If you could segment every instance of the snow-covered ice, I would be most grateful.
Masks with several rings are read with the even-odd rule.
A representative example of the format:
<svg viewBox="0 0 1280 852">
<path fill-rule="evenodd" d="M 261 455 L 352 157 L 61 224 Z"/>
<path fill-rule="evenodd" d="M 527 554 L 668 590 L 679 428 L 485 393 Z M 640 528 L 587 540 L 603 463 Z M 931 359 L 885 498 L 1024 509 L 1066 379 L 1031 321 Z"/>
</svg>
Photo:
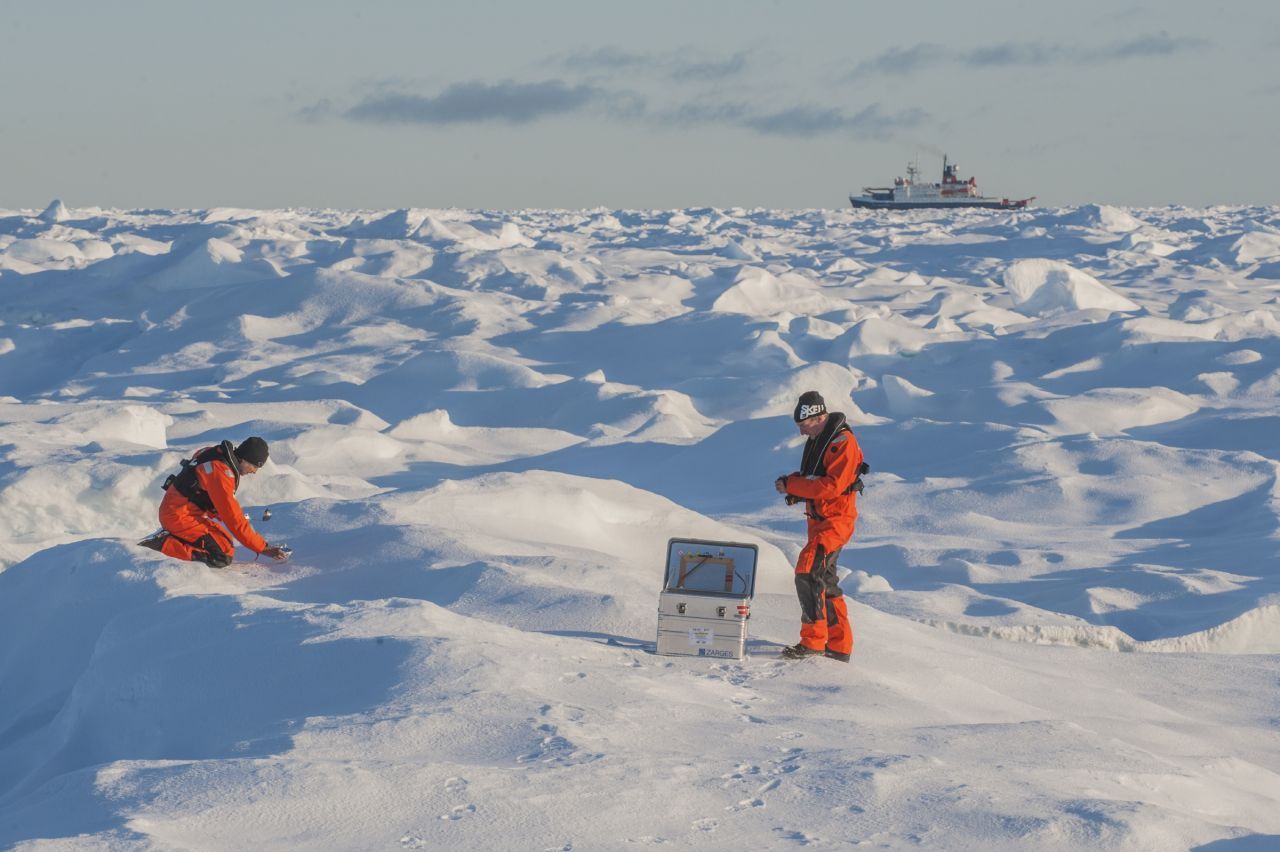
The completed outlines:
<svg viewBox="0 0 1280 852">
<path fill-rule="evenodd" d="M 0 846 L 24 848 L 614 849 L 653 845 L 762 849 L 806 845 L 994 849 L 1259 849 L 1280 846 L 1280 210 L 1236 207 L 878 213 L 839 211 L 114 210 L 54 204 L 0 214 Z M 799 465 L 791 407 L 810 388 L 848 415 L 872 467 L 855 538 L 841 559 L 857 643 L 851 664 L 778 659 L 799 629 L 790 565 L 803 543 L 803 517 L 777 499 L 772 480 Z M 171 561 L 132 544 L 155 528 L 161 481 L 196 447 L 256 433 L 271 442 L 272 459 L 240 495 L 266 538 L 294 546 L 292 563 L 216 569 Z M 657 595 L 669 536 L 756 542 L 762 555 L 746 660 L 704 660 L 654 655 Z"/>
</svg>

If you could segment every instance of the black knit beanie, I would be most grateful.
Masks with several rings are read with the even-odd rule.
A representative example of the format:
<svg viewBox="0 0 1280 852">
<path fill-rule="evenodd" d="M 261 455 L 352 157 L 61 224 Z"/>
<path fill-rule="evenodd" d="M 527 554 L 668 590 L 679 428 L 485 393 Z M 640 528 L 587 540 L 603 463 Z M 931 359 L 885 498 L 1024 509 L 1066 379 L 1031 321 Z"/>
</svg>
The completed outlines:
<svg viewBox="0 0 1280 852">
<path fill-rule="evenodd" d="M 807 391 L 800 396 L 793 415 L 794 419 L 797 423 L 810 417 L 828 413 L 823 397 L 816 391 Z"/>
<path fill-rule="evenodd" d="M 235 455 L 240 459 L 261 468 L 268 460 L 268 446 L 266 441 L 260 437 L 253 436 L 244 440 L 235 450 Z"/>
</svg>

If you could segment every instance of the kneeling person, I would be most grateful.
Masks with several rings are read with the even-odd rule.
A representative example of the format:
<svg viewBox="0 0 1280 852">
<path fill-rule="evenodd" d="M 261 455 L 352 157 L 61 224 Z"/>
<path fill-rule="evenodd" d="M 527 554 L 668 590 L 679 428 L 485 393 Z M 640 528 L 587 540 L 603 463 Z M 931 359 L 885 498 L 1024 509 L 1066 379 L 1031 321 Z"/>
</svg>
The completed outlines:
<svg viewBox="0 0 1280 852">
<path fill-rule="evenodd" d="M 138 543 L 178 559 L 202 562 L 217 569 L 232 564 L 234 552 L 233 538 L 256 554 L 264 554 L 278 561 L 288 559 L 288 552 L 284 548 L 270 545 L 250 524 L 235 496 L 242 476 L 255 474 L 268 460 L 268 445 L 261 437 L 248 437 L 236 448 L 227 440 L 216 446 L 201 449 L 189 460 L 184 460 L 182 470 L 167 480 L 165 486 L 166 493 L 159 508 L 160 531 Z"/>
</svg>

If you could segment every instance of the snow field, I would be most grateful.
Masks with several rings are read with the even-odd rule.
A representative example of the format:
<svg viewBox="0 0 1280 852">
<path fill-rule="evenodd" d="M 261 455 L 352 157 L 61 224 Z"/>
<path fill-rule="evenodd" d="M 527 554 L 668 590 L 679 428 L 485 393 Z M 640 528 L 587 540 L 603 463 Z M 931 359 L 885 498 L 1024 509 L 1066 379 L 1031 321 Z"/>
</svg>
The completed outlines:
<svg viewBox="0 0 1280 852">
<path fill-rule="evenodd" d="M 620 848 L 640 844 L 774 849 L 798 845 L 1171 849 L 1226 842 L 1264 849 L 1280 832 L 1278 493 L 1280 212 L 1259 208 L 914 213 L 888 218 L 853 211 L 150 211 L 79 210 L 57 203 L 44 212 L 0 211 L 0 759 L 0 845 L 22 848 Z M 810 388 L 847 414 L 872 465 L 856 537 L 841 559 L 858 644 L 851 665 L 776 658 L 798 629 L 790 565 L 803 543 L 803 518 L 776 499 L 771 481 L 799 464 L 791 407 Z M 154 528 L 160 482 L 196 447 L 255 433 L 271 441 L 272 461 L 241 487 L 245 507 L 266 538 L 295 546 L 289 565 L 239 564 L 223 572 L 167 560 L 131 544 Z M 762 557 L 745 661 L 658 658 L 651 652 L 666 540 L 671 535 L 757 542 Z"/>
</svg>

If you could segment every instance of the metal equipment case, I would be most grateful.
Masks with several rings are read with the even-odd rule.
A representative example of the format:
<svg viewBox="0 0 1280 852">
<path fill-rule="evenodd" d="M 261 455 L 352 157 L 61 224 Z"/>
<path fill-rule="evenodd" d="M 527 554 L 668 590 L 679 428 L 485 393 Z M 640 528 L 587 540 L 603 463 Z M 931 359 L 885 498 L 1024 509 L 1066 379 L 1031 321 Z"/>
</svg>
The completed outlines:
<svg viewBox="0 0 1280 852">
<path fill-rule="evenodd" d="M 758 548 L 753 544 L 672 538 L 668 543 L 665 579 L 659 602 L 656 650 L 658 654 L 740 659 L 744 656 L 750 605 L 754 592 Z"/>
</svg>

